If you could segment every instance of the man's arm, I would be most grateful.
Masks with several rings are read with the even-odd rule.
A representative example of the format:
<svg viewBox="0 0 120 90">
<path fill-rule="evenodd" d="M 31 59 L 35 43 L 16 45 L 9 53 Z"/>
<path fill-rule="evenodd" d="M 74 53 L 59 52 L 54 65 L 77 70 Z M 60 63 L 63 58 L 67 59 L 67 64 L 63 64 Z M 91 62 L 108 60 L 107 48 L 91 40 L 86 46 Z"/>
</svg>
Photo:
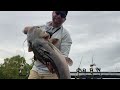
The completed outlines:
<svg viewBox="0 0 120 90">
<path fill-rule="evenodd" d="M 68 56 L 71 48 L 72 42 L 72 40 L 69 34 L 70 33 L 66 34 L 62 39 L 61 42 L 61 46 L 60 50 L 61 52 L 64 56 L 69 66 L 72 66 L 73 62 Z"/>
<path fill-rule="evenodd" d="M 65 55 L 65 57 L 68 57 L 71 47 L 72 43 L 72 40 L 69 34 L 68 34 L 64 35 L 64 36 L 61 41 L 61 45 L 60 50 L 63 55 Z"/>
</svg>

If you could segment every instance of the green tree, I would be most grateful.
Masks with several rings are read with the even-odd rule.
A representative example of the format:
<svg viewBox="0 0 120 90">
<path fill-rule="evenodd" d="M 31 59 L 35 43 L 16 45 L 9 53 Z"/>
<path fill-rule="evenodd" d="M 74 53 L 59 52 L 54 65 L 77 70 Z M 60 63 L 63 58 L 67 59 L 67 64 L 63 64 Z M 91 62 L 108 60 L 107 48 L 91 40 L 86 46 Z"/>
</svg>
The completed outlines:
<svg viewBox="0 0 120 90">
<path fill-rule="evenodd" d="M 12 56 L 14 57 L 4 59 L 4 63 L 2 64 L 0 64 L 0 79 L 27 79 L 27 75 L 29 74 L 29 70 L 31 69 L 32 65 L 27 64 L 25 58 L 20 56 L 21 55 L 16 55 L 18 56 Z"/>
</svg>

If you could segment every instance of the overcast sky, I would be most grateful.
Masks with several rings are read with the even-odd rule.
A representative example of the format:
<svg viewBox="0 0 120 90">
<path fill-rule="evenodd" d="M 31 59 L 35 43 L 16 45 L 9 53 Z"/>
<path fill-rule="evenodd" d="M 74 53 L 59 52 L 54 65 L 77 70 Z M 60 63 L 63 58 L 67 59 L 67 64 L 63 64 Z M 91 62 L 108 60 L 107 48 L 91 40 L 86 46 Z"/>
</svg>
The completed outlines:
<svg viewBox="0 0 120 90">
<path fill-rule="evenodd" d="M 88 72 L 89 71 L 90 65 L 92 62 L 92 58 L 93 56 L 93 61 L 97 66 L 97 67 L 101 68 L 101 71 L 120 71 L 120 11 L 69 11 L 68 14 L 66 22 L 64 23 L 64 27 L 68 30 L 71 36 L 73 42 L 70 53 L 69 57 L 73 60 L 74 64 L 70 67 L 70 71 L 76 71 L 79 65 L 80 64 L 80 68 L 86 68 Z M 51 21 L 51 15 L 52 11 L 0 11 L 0 63 L 3 63 L 5 58 L 11 57 L 19 54 L 20 55 L 25 57 L 27 62 L 27 63 L 31 63 L 30 57 L 31 59 L 33 55 L 31 52 L 27 52 L 27 43 L 25 42 L 23 46 L 23 43 L 26 38 L 26 37 L 22 32 L 25 26 L 38 25 L 46 24 L 46 22 Z M 82 57 L 82 62 L 80 63 L 81 59 Z"/>
</svg>

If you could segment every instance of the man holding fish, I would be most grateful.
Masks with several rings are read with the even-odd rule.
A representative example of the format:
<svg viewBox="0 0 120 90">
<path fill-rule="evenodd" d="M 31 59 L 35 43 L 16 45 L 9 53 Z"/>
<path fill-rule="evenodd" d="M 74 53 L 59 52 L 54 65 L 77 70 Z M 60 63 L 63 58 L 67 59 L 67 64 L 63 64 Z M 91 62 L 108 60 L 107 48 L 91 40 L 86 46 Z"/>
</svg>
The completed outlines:
<svg viewBox="0 0 120 90">
<path fill-rule="evenodd" d="M 68 64 L 70 67 L 73 63 L 73 61 L 68 57 L 72 43 L 72 40 L 68 31 L 63 27 L 63 23 L 66 21 L 66 17 L 68 13 L 68 11 L 53 11 L 52 14 L 52 21 L 46 23 L 46 25 L 41 25 L 40 28 L 48 33 L 44 34 L 44 39 L 46 39 L 48 40 L 49 37 L 49 41 L 54 45 L 53 48 L 54 48 L 54 46 L 62 53 L 62 57 L 60 58 L 64 57 L 65 58 L 64 61 L 68 63 L 63 64 L 64 66 L 63 65 L 63 69 L 64 72 L 68 72 L 64 70 L 68 67 L 64 64 Z M 39 60 L 35 60 L 34 64 L 31 70 L 30 69 L 30 74 L 28 78 L 29 79 L 59 79 L 59 78 L 56 73 L 53 67 L 50 62 L 48 62 L 45 64 L 41 63 Z M 32 27 L 28 27 L 30 26 L 24 28 L 24 34 L 27 34 L 27 32 L 29 29 L 30 31 Z M 32 48 L 29 47 L 28 50 L 29 52 L 33 51 Z M 69 76 L 65 78 L 61 76 L 61 77 L 65 79 L 70 79 L 70 76 Z M 62 70 L 62 69 L 58 69 L 60 73 L 61 71 L 62 72 Z M 37 59 L 35 56 L 34 59 Z M 55 62 L 58 64 L 60 63 Z M 54 55 L 53 53 L 52 55 Z M 61 75 L 62 75 L 62 74 L 61 72 Z"/>
</svg>

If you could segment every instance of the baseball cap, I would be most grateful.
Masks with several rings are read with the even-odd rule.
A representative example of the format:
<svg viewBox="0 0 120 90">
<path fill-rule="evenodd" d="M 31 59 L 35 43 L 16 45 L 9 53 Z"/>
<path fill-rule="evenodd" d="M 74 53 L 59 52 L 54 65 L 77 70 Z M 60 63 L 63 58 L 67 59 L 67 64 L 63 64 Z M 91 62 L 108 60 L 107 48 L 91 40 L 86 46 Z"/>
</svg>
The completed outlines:
<svg viewBox="0 0 120 90">
<path fill-rule="evenodd" d="M 62 18 L 66 18 L 66 17 L 68 13 L 68 11 L 55 11 L 58 16 L 59 14 Z"/>
</svg>

